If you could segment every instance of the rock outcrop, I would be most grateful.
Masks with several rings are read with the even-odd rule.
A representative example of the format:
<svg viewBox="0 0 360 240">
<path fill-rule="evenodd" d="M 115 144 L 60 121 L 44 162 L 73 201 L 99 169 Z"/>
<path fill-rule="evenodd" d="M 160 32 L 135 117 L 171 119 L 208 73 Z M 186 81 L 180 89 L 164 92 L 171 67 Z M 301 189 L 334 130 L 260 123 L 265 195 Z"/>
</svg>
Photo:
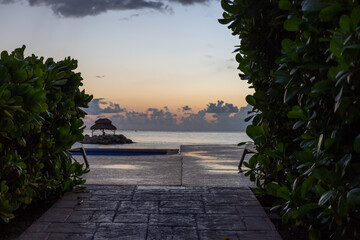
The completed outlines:
<svg viewBox="0 0 360 240">
<path fill-rule="evenodd" d="M 80 143 L 87 144 L 102 144 L 106 145 L 113 144 L 129 144 L 134 142 L 132 140 L 127 138 L 123 135 L 122 134 L 118 135 L 102 135 L 94 136 L 90 137 L 90 136 L 86 134 L 84 137 L 83 141 Z"/>
</svg>

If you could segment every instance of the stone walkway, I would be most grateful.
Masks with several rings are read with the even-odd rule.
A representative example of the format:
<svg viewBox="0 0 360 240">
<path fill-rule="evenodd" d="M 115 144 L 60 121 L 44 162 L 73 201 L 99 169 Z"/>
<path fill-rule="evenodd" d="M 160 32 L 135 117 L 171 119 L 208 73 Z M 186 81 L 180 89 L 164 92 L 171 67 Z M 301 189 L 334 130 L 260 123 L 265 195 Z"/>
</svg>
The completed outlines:
<svg viewBox="0 0 360 240">
<path fill-rule="evenodd" d="M 224 177 L 212 186 L 206 186 L 206 182 L 211 185 L 212 178 L 216 179 L 216 174 L 223 176 L 223 167 L 219 166 L 220 172 L 209 172 L 201 170 L 199 166 L 205 165 L 200 162 L 210 158 L 213 165 L 214 161 L 221 165 L 222 158 L 225 164 L 231 162 L 230 166 L 236 166 L 230 160 L 217 151 L 200 147 L 201 149 L 190 147 L 186 152 L 184 148 L 180 173 L 183 184 L 175 185 L 175 181 L 171 181 L 172 185 L 167 185 L 165 180 L 163 185 L 145 185 L 143 181 L 138 185 L 112 185 L 88 184 L 84 190 L 68 193 L 56 203 L 37 221 L 21 235 L 19 239 L 46 240 L 75 239 L 84 240 L 113 239 L 127 239 L 131 240 L 144 239 L 157 239 L 161 240 L 172 239 L 236 239 L 247 240 L 262 239 L 266 240 L 281 239 L 278 233 L 251 191 L 245 184 L 230 183 L 235 174 L 225 173 L 229 177 L 226 186 L 222 186 L 226 182 Z M 190 162 L 189 169 L 184 166 L 186 159 Z M 202 155 L 196 158 L 196 151 L 199 156 L 199 149 Z M 186 187 L 184 185 L 184 179 L 188 179 Z M 194 177 L 194 181 L 190 182 L 190 176 Z M 179 174 L 173 177 L 179 180 Z M 201 174 L 205 174 L 202 181 Z M 194 175 L 197 170 L 198 176 Z"/>
</svg>

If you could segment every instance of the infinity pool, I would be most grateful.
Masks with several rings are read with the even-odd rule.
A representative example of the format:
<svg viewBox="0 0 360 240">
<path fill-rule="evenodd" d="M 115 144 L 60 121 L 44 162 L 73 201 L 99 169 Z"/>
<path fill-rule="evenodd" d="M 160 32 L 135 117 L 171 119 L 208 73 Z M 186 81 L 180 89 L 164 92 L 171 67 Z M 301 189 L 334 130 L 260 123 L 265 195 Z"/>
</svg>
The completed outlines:
<svg viewBox="0 0 360 240">
<path fill-rule="evenodd" d="M 119 156 L 135 156 L 156 155 L 161 155 L 178 154 L 180 150 L 176 149 L 105 149 L 99 148 L 93 149 L 89 148 L 85 148 L 86 154 L 87 155 L 98 155 Z M 71 154 L 76 155 L 83 155 L 79 152 L 74 152 Z"/>
</svg>

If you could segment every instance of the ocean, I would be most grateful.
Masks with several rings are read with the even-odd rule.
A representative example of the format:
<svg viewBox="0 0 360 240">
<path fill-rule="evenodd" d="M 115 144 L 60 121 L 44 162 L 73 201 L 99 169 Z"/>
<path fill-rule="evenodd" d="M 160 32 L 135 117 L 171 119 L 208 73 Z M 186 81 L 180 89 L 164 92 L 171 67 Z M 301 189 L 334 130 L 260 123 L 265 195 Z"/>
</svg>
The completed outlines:
<svg viewBox="0 0 360 240">
<path fill-rule="evenodd" d="M 237 144 L 240 142 L 244 142 L 252 140 L 247 136 L 245 132 L 191 132 L 169 131 L 145 131 L 117 130 L 115 134 L 122 134 L 136 143 L 131 144 L 106 145 L 86 144 L 83 145 L 87 148 L 179 148 L 180 145 L 198 145 L 221 144 Z M 91 130 L 85 130 L 83 134 L 87 134 L 91 136 Z M 93 133 L 96 134 L 101 134 L 100 130 Z M 112 134 L 110 131 L 106 134 Z"/>
</svg>

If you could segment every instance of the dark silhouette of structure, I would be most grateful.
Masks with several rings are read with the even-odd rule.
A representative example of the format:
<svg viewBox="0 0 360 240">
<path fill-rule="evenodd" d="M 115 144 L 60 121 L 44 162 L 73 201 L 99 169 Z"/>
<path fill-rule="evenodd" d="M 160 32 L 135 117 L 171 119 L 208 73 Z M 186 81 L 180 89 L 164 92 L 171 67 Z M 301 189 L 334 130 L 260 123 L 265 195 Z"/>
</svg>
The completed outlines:
<svg viewBox="0 0 360 240">
<path fill-rule="evenodd" d="M 113 124 L 112 126 L 112 121 L 106 118 L 101 118 L 97 120 L 96 120 L 94 125 L 90 128 L 92 131 L 92 137 L 95 130 L 100 130 L 104 133 L 102 134 L 105 135 L 105 130 L 110 130 L 114 131 L 114 136 L 115 134 L 115 130 L 117 129 Z"/>
</svg>

